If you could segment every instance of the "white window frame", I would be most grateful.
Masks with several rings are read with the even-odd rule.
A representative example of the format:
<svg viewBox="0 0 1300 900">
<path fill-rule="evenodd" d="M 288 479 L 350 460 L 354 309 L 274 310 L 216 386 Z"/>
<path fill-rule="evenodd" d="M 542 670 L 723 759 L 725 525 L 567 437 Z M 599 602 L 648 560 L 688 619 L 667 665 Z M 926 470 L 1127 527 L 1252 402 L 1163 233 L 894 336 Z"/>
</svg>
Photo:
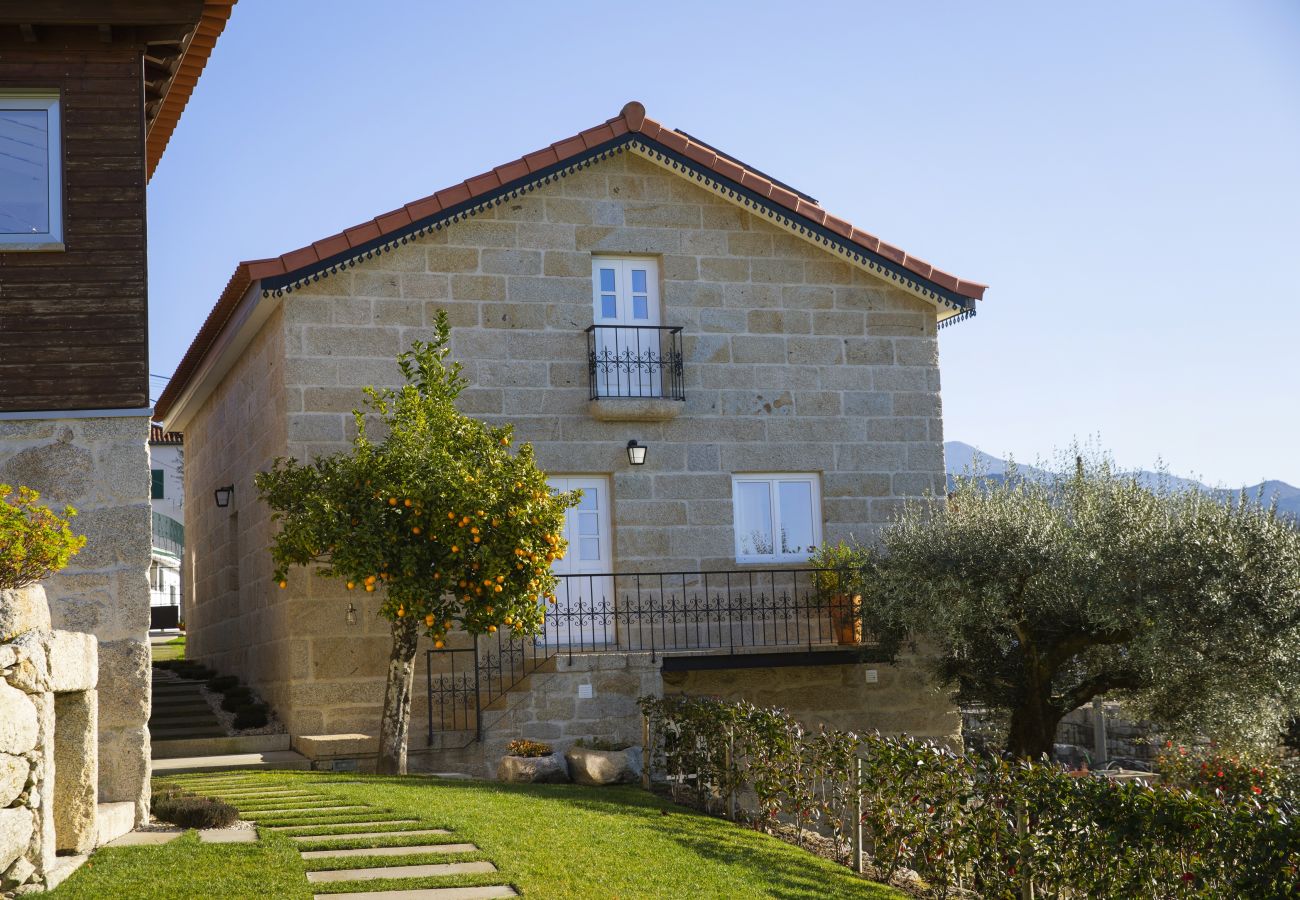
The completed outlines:
<svg viewBox="0 0 1300 900">
<path fill-rule="evenodd" d="M 0 92 L 0 109 L 17 110 L 46 110 L 47 116 L 48 213 L 49 228 L 47 232 L 26 234 L 0 232 L 0 250 L 64 250 L 62 192 L 63 158 L 61 136 L 61 104 L 58 92 Z"/>
<path fill-rule="evenodd" d="M 812 552 L 806 549 L 793 553 L 782 553 L 778 550 L 781 525 L 778 486 L 782 483 L 794 483 L 809 484 L 812 508 L 812 546 L 816 547 L 822 543 L 822 507 L 819 476 L 815 473 L 745 473 L 732 475 L 733 527 L 736 561 L 740 564 L 752 563 L 805 562 L 811 558 Z M 744 554 L 741 550 L 741 516 L 738 486 L 743 483 L 764 483 L 768 485 L 772 524 L 773 552 L 769 554 Z"/>
</svg>

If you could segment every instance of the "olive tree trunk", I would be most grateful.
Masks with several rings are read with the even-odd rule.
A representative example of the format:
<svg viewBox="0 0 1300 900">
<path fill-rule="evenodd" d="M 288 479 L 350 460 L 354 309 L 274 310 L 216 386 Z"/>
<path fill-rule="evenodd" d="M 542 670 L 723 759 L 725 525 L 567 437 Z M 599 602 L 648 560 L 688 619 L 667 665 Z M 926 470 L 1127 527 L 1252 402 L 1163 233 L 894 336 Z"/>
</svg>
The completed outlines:
<svg viewBox="0 0 1300 900">
<path fill-rule="evenodd" d="M 415 656 L 419 637 L 417 624 L 413 617 L 407 616 L 398 619 L 392 623 L 393 642 L 387 676 L 386 691 L 381 724 L 377 770 L 379 774 L 405 775 L 407 770 L 407 752 L 409 736 Z"/>
<path fill-rule="evenodd" d="M 1063 716 L 1055 707 L 1030 696 L 1019 706 L 1011 710 L 1007 739 L 1007 750 L 1018 758 L 1039 760 L 1045 755 L 1050 757 L 1053 750 L 1058 726 Z"/>
</svg>

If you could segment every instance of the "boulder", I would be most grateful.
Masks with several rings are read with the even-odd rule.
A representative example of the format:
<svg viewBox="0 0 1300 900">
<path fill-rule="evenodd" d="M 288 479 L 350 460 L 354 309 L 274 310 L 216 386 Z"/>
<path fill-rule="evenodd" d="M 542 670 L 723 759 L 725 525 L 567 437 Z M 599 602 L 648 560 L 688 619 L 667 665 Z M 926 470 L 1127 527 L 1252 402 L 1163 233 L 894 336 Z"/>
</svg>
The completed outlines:
<svg viewBox="0 0 1300 900">
<path fill-rule="evenodd" d="M 30 845 L 34 826 L 33 816 L 30 810 L 22 807 L 0 810 L 0 871 L 4 871 L 19 858 L 25 855 Z"/>
<path fill-rule="evenodd" d="M 6 678 L 13 687 L 31 694 L 40 694 L 48 691 L 49 683 L 45 640 L 46 632 L 32 630 L 22 634 L 8 646 L 14 651 L 14 663 Z"/>
<path fill-rule="evenodd" d="M 497 779 L 504 782 L 515 783 L 568 783 L 570 779 L 565 760 L 561 755 L 555 753 L 540 757 L 504 756 L 497 769 Z"/>
<path fill-rule="evenodd" d="M 25 858 L 19 858 L 4 874 L 0 876 L 0 889 L 8 890 L 21 885 L 29 881 L 36 870 L 34 865 Z"/>
<path fill-rule="evenodd" d="M 621 750 L 607 751 L 576 747 L 572 747 L 564 753 L 573 779 L 577 784 L 596 785 L 635 783 L 640 780 L 642 772 L 642 755 L 640 747 L 631 747 Z"/>
<path fill-rule="evenodd" d="M 13 589 L 0 589 L 0 641 L 7 640 L 25 632 L 34 630 L 47 631 L 51 628 L 50 612 L 44 588 L 38 583 L 21 588 Z"/>
<path fill-rule="evenodd" d="M 39 733 L 39 719 L 36 707 L 26 694 L 0 680 L 0 753 L 22 754 L 35 747 Z"/>
<path fill-rule="evenodd" d="M 0 752 L 0 808 L 8 807 L 23 791 L 27 784 L 31 768 L 28 762 L 24 757 Z"/>
</svg>

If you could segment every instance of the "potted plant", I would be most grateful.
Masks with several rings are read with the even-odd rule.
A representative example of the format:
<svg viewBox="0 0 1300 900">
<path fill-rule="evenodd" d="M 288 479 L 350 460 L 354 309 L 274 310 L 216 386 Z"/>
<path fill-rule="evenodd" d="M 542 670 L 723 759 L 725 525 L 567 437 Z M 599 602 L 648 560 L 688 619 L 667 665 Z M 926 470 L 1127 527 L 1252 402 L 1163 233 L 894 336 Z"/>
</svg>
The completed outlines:
<svg viewBox="0 0 1300 900">
<path fill-rule="evenodd" d="M 629 743 L 592 738 L 578 740 L 564 753 L 574 782 L 586 785 L 599 785 L 623 783 L 634 783 L 640 780 L 643 766 L 642 749 Z"/>
<path fill-rule="evenodd" d="M 565 759 L 556 753 L 549 744 L 525 739 L 516 739 L 507 744 L 506 755 L 498 765 L 497 776 L 499 781 L 515 783 L 568 783 L 570 779 Z"/>
<path fill-rule="evenodd" d="M 814 580 L 819 600 L 828 604 L 837 644 L 854 645 L 862 643 L 862 600 L 858 582 L 860 576 L 859 549 L 842 541 L 833 545 L 825 544 L 817 548 L 810 559 L 810 565 L 815 569 Z"/>
</svg>

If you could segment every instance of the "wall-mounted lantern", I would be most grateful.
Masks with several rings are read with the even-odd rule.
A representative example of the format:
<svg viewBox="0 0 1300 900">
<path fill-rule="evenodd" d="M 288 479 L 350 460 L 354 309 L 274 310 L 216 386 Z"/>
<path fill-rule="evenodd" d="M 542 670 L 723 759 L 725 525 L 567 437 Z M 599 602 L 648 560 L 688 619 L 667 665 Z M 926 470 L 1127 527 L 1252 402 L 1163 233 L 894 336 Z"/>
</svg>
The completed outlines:
<svg viewBox="0 0 1300 900">
<path fill-rule="evenodd" d="M 353 603 L 349 601 L 345 616 L 346 625 L 350 626 L 355 626 L 358 620 L 357 611 Z"/>
<path fill-rule="evenodd" d="M 215 502 L 218 508 L 228 508 L 234 491 L 234 484 L 219 488 L 214 491 Z"/>
<path fill-rule="evenodd" d="M 642 465 L 646 463 L 647 446 L 638 444 L 637 440 L 630 440 L 627 445 L 627 453 L 629 464 L 636 466 Z"/>
</svg>

